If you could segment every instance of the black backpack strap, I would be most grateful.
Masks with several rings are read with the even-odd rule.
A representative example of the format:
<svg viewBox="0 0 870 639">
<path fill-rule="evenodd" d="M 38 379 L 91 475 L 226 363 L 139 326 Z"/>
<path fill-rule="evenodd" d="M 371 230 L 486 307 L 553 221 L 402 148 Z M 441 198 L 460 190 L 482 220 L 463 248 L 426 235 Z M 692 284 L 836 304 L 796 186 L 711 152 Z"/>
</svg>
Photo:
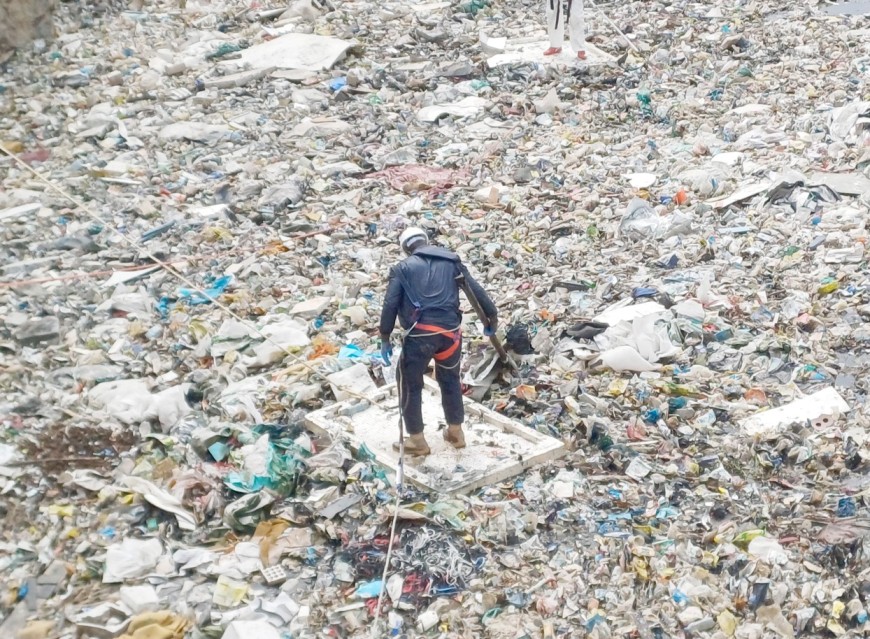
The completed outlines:
<svg viewBox="0 0 870 639">
<path fill-rule="evenodd" d="M 416 291 L 407 277 L 401 264 L 398 264 L 394 270 L 396 276 L 399 280 L 409 300 L 414 307 L 414 311 L 411 318 L 412 324 L 416 324 L 421 314 L 423 309 Z"/>
</svg>

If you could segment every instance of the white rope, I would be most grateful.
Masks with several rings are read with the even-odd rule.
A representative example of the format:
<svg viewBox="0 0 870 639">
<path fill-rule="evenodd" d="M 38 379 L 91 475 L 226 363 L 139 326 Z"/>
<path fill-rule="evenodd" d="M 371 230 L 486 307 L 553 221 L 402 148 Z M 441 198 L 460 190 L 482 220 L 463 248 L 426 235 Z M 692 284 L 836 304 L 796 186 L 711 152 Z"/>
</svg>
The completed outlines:
<svg viewBox="0 0 870 639">
<path fill-rule="evenodd" d="M 402 488 L 404 479 L 404 419 L 402 389 L 402 374 L 401 365 L 405 351 L 403 337 L 401 352 L 396 363 L 397 371 L 397 378 L 396 382 L 399 417 L 398 423 L 399 431 L 399 456 L 397 472 L 397 482 L 393 516 L 384 567 L 381 578 L 381 587 L 378 598 L 374 621 L 372 627 L 371 639 L 376 639 L 381 613 L 382 602 L 386 591 L 387 576 L 391 560 L 400 505 Z"/>
<path fill-rule="evenodd" d="M 0 144 L 0 150 L 22 168 L 30 173 L 49 188 L 74 204 L 75 208 L 121 237 L 124 242 L 143 253 L 159 266 L 177 278 L 195 292 L 212 302 L 215 306 L 270 343 L 278 348 L 295 361 L 325 381 L 330 382 L 326 376 L 311 365 L 277 342 L 215 298 L 210 296 L 187 277 L 149 251 L 136 244 L 115 226 L 92 212 L 81 201 L 64 189 L 56 185 L 12 153 L 4 145 Z M 395 502 L 389 542 L 382 579 L 382 583 L 372 633 L 374 639 L 380 617 L 380 611 L 386 586 L 386 578 L 390 563 L 395 535 L 404 476 L 404 444 L 401 387 L 397 380 L 400 421 L 400 451 L 397 473 L 397 481 Z M 349 388 L 335 385 L 349 395 L 378 405 L 379 401 L 363 395 Z"/>
<path fill-rule="evenodd" d="M 619 28 L 606 14 L 604 11 L 591 0 L 584 0 L 584 2 L 588 2 L 593 8 L 597 10 L 599 14 L 603 17 L 605 21 L 609 23 L 612 28 L 616 30 L 619 34 L 625 40 L 629 47 L 637 53 L 641 53 L 636 46 Z"/>
<path fill-rule="evenodd" d="M 391 560 L 395 537 L 399 511 L 404 470 L 404 437 L 400 441 L 399 461 L 397 473 L 397 478 L 396 495 L 394 505 L 394 512 L 391 525 L 390 534 L 384 568 L 381 578 L 381 587 L 378 598 L 374 621 L 372 627 L 371 639 L 373 639 L 377 636 L 382 604 L 386 590 L 387 576 Z"/>
</svg>

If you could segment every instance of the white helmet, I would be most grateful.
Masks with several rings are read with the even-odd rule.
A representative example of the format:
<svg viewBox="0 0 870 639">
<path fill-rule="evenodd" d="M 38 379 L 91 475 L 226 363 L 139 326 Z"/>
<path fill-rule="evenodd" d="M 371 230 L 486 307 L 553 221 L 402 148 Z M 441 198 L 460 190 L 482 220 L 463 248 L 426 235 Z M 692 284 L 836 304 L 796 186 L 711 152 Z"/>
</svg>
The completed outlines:
<svg viewBox="0 0 870 639">
<path fill-rule="evenodd" d="M 400 247 L 407 252 L 410 244 L 417 243 L 413 240 L 421 240 L 425 243 L 428 243 L 428 235 L 424 230 L 418 227 L 409 227 L 403 231 L 399 239 Z"/>
</svg>

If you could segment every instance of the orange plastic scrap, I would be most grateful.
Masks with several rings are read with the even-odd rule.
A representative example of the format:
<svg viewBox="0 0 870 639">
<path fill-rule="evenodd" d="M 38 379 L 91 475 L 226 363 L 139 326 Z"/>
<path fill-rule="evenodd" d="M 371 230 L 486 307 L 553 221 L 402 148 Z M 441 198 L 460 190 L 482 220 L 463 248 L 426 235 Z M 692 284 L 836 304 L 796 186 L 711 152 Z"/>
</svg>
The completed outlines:
<svg viewBox="0 0 870 639">
<path fill-rule="evenodd" d="M 312 339 L 312 343 L 313 351 L 309 354 L 308 359 L 313 360 L 318 358 L 337 354 L 340 350 L 338 346 L 330 342 L 326 337 L 318 335 Z"/>
</svg>

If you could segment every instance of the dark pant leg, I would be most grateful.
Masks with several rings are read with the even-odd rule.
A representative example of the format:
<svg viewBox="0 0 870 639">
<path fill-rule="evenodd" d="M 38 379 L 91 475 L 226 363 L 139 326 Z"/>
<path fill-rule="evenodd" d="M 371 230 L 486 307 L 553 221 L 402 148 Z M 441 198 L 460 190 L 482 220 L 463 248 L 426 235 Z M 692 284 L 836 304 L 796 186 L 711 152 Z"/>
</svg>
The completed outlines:
<svg viewBox="0 0 870 639">
<path fill-rule="evenodd" d="M 446 422 L 450 425 L 461 425 L 464 420 L 464 408 L 460 376 L 461 346 L 461 336 L 460 345 L 452 355 L 445 360 L 436 361 L 436 376 L 441 392 L 443 408 Z M 454 339 L 446 336 L 438 336 L 441 338 L 439 352 L 451 347 Z"/>
<path fill-rule="evenodd" d="M 409 336 L 405 339 L 400 359 L 400 384 L 403 419 L 407 434 L 412 435 L 423 433 L 424 425 L 422 415 L 422 399 L 423 377 L 433 356 L 439 349 L 439 343 L 438 336 L 418 337 Z"/>
</svg>

